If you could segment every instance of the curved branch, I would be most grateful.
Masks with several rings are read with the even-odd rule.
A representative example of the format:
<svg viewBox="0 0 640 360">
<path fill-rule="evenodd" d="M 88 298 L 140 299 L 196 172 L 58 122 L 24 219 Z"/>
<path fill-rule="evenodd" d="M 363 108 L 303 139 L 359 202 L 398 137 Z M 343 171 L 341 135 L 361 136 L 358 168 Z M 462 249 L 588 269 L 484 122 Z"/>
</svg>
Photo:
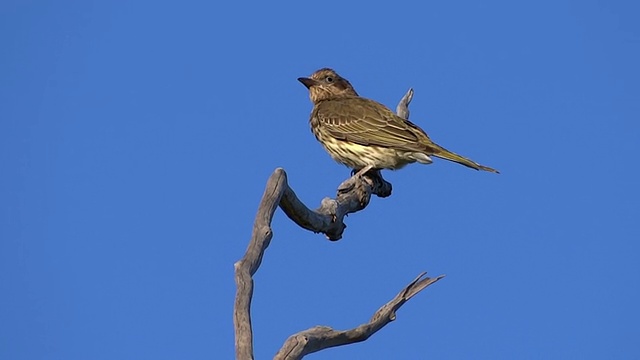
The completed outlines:
<svg viewBox="0 0 640 360">
<path fill-rule="evenodd" d="M 405 119 L 409 119 L 410 112 L 409 111 L 408 107 L 413 98 L 414 92 L 412 88 L 410 88 L 407 92 L 402 98 L 399 103 L 396 109 L 396 111 L 397 115 Z"/>
<path fill-rule="evenodd" d="M 339 185 L 335 199 L 327 198 L 322 199 L 319 209 L 311 210 L 300 201 L 293 190 L 287 184 L 280 202 L 280 206 L 285 214 L 293 221 L 301 227 L 317 233 L 323 233 L 329 240 L 334 241 L 341 239 L 346 226 L 343 221 L 346 215 L 362 210 L 368 205 L 372 194 L 388 196 L 391 191 L 391 184 L 382 179 L 377 172 L 365 168 Z M 278 168 L 274 173 L 286 174 L 283 169 Z"/>
<path fill-rule="evenodd" d="M 237 290 L 234 305 L 234 321 L 236 358 L 241 359 L 253 359 L 253 338 L 250 313 L 250 308 L 253 291 L 253 276 L 260 265 L 265 251 L 269 244 L 273 234 L 270 225 L 275 211 L 281 200 L 284 190 L 288 187 L 284 171 L 280 172 L 276 170 L 267 183 L 255 220 L 250 242 L 243 258 L 234 264 Z"/>
<path fill-rule="evenodd" d="M 253 359 L 253 340 L 250 312 L 250 308 L 253 291 L 253 276 L 260 265 L 265 251 L 268 246 L 273 235 L 271 227 L 272 218 L 277 207 L 280 206 L 287 215 L 300 226 L 306 229 L 324 233 L 331 241 L 340 239 L 346 226 L 343 222 L 343 217 L 350 213 L 362 210 L 368 203 L 372 192 L 376 188 L 367 173 L 369 169 L 365 168 L 341 184 L 336 199 L 324 198 L 319 209 L 314 211 L 308 209 L 297 197 L 292 189 L 288 186 L 286 172 L 281 168 L 277 168 L 269 178 L 257 212 L 250 242 L 243 258 L 234 264 L 237 290 L 234 306 L 234 323 L 236 343 L 236 354 L 238 359 Z"/>
<path fill-rule="evenodd" d="M 280 360 L 294 360 L 299 359 L 308 354 L 328 348 L 359 342 L 365 341 L 372 335 L 396 318 L 396 311 L 408 300 L 425 288 L 441 279 L 444 275 L 439 276 L 435 278 L 424 277 L 427 273 L 422 273 L 408 285 L 390 301 L 377 310 L 369 322 L 358 326 L 352 329 L 343 331 L 338 331 L 326 326 L 317 326 L 300 332 L 289 337 L 273 359 Z"/>
</svg>

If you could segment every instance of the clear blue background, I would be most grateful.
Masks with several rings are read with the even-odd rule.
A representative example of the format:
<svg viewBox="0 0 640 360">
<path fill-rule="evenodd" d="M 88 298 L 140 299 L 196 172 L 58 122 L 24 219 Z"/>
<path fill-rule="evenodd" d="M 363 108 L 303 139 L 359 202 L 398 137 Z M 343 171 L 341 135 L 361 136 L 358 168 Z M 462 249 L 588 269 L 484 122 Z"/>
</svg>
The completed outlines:
<svg viewBox="0 0 640 360">
<path fill-rule="evenodd" d="M 284 167 L 298 196 L 313 208 L 348 176 L 349 170 L 333 162 L 312 136 L 307 125 L 311 107 L 306 90 L 296 79 L 328 65 L 350 80 L 361 94 L 393 107 L 410 86 L 416 90 L 411 117 L 441 145 L 503 171 L 501 175 L 477 172 L 446 161 L 384 173 L 395 187 L 392 197 L 374 200 L 365 211 L 349 217 L 344 240 L 334 243 L 297 227 L 278 210 L 273 223 L 275 236 L 257 275 L 253 307 L 256 358 L 271 358 L 290 334 L 319 324 L 344 329 L 361 324 L 421 271 L 448 276 L 410 301 L 399 311 L 397 320 L 363 343 L 322 351 L 309 359 L 568 359 L 640 358 L 640 210 L 638 155 L 640 148 L 640 5 L 633 1 L 494 1 L 306 2 L 12 1 L 0 4 L 0 359 L 233 359 L 233 263 L 243 255 L 266 180 L 276 167 Z"/>
</svg>

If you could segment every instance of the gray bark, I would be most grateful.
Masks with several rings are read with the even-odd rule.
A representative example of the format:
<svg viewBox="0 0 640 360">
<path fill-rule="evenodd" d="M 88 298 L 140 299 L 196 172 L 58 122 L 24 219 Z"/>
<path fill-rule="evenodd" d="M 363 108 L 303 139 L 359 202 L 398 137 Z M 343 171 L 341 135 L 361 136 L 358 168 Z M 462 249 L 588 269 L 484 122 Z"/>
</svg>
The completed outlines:
<svg viewBox="0 0 640 360">
<path fill-rule="evenodd" d="M 280 360 L 292 360 L 301 359 L 305 355 L 328 348 L 364 341 L 387 324 L 396 319 L 396 312 L 403 304 L 420 291 L 444 277 L 444 274 L 435 278 L 423 277 L 427 273 L 422 273 L 401 291 L 390 301 L 376 311 L 370 321 L 366 323 L 349 330 L 342 331 L 338 331 L 326 326 L 317 326 L 300 332 L 289 337 L 273 359 Z"/>
</svg>

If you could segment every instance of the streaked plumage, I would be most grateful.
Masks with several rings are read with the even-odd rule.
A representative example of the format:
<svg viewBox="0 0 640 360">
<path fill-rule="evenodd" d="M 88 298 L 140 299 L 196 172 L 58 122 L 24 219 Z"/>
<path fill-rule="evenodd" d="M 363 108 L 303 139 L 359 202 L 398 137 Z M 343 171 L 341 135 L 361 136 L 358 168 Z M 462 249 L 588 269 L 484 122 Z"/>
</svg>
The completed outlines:
<svg viewBox="0 0 640 360">
<path fill-rule="evenodd" d="M 310 121 L 312 132 L 333 159 L 353 169 L 361 169 L 370 165 L 377 169 L 398 169 L 410 163 L 417 162 L 429 165 L 432 161 L 430 155 L 453 161 L 474 169 L 494 172 L 498 171 L 451 152 L 434 143 L 423 130 L 411 122 L 398 116 L 385 106 L 377 102 L 359 96 L 349 82 L 331 69 L 325 68 L 314 72 L 310 78 L 298 78 L 309 90 L 310 98 L 314 105 Z"/>
</svg>

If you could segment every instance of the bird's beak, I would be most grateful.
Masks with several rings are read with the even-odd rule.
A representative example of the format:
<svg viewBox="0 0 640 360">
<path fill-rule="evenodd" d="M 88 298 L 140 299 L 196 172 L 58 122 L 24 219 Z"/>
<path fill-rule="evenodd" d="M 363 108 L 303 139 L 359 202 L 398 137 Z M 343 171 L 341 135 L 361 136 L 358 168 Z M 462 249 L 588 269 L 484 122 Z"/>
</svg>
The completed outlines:
<svg viewBox="0 0 640 360">
<path fill-rule="evenodd" d="M 317 81 L 313 79 L 309 78 L 300 77 L 298 80 L 299 81 L 308 88 L 308 89 L 317 84 Z"/>
</svg>

